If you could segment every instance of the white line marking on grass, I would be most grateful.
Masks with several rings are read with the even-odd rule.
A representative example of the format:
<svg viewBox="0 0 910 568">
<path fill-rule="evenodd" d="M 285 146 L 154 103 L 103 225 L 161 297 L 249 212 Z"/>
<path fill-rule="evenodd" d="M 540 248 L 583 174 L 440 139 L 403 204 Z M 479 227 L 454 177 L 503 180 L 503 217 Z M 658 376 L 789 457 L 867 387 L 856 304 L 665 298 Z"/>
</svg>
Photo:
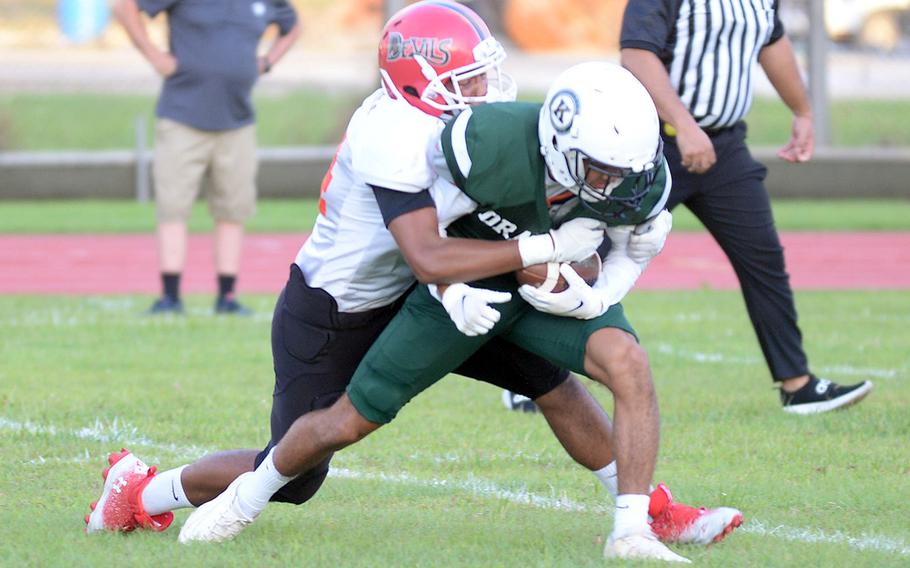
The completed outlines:
<svg viewBox="0 0 910 568">
<path fill-rule="evenodd" d="M 837 531 L 833 533 L 826 533 L 820 529 L 787 527 L 783 525 L 775 525 L 756 519 L 750 519 L 739 529 L 743 532 L 764 536 L 772 536 L 795 542 L 808 543 L 845 544 L 855 549 L 891 553 L 910 557 L 910 545 L 899 539 L 871 534 L 864 534 L 860 537 L 856 537 Z"/>
<path fill-rule="evenodd" d="M 431 478 L 423 479 L 407 473 L 378 473 L 364 472 L 333 466 L 329 476 L 342 479 L 377 481 L 413 486 L 456 489 L 475 496 L 495 499 L 548 510 L 609 514 L 614 509 L 609 503 L 590 505 L 577 502 L 553 490 L 550 496 L 541 495 L 522 489 L 509 489 L 487 480 L 471 475 L 465 480 Z M 198 446 L 182 446 L 158 443 L 138 434 L 137 428 L 117 419 L 107 423 L 97 420 L 91 426 L 75 430 L 62 430 L 50 425 L 42 425 L 31 422 L 19 422 L 0 416 L 0 430 L 52 436 L 70 436 L 108 443 L 117 438 L 119 444 L 143 447 L 165 452 L 181 460 L 193 460 L 215 450 Z M 747 517 L 747 521 L 737 531 L 762 536 L 770 536 L 794 542 L 807 543 L 840 544 L 859 550 L 910 556 L 910 545 L 898 538 L 865 533 L 858 537 L 837 531 L 831 534 L 813 527 L 803 528 L 772 524 L 762 520 Z M 62 463 L 86 463 L 94 459 L 86 449 L 83 454 L 72 458 L 45 458 L 40 456 L 24 463 L 37 466 Z M 344 461 L 336 456 L 335 463 Z"/>
<path fill-rule="evenodd" d="M 764 363 L 762 359 L 755 357 L 734 357 L 718 353 L 707 353 L 676 348 L 672 345 L 667 343 L 656 343 L 656 351 L 662 354 L 700 363 L 739 365 L 760 365 Z M 893 379 L 899 375 L 899 371 L 895 369 L 867 368 L 860 368 L 847 365 L 832 365 L 818 368 L 817 373 L 822 374 L 829 374 L 849 376 L 871 377 L 885 379 Z"/>
<path fill-rule="evenodd" d="M 573 501 L 566 496 L 550 497 L 535 494 L 523 489 L 515 490 L 503 488 L 492 482 L 471 476 L 465 481 L 442 479 L 418 479 L 406 473 L 394 474 L 374 474 L 333 467 L 330 471 L 330 477 L 359 480 L 380 481 L 426 487 L 445 487 L 458 489 L 479 497 L 489 497 L 518 504 L 528 505 L 543 509 L 571 512 L 589 512 L 599 514 L 607 514 L 613 512 L 613 506 L 609 504 L 591 506 Z M 856 549 L 910 556 L 910 545 L 896 538 L 871 534 L 866 534 L 856 537 L 840 532 L 828 533 L 816 528 L 803 528 L 774 525 L 758 519 L 747 518 L 746 522 L 738 531 L 763 536 L 771 536 L 794 542 L 807 543 L 844 544 Z"/>
<path fill-rule="evenodd" d="M 476 496 L 493 498 L 519 504 L 529 505 L 540 508 L 573 512 L 591 512 L 603 514 L 614 510 L 611 505 L 588 506 L 571 500 L 566 495 L 558 496 L 544 496 L 532 493 L 524 489 L 515 490 L 503 488 L 492 482 L 470 475 L 467 480 L 437 479 L 439 478 L 422 479 L 414 477 L 407 473 L 390 474 L 384 473 L 366 473 L 333 466 L 329 472 L 330 477 L 349 479 L 387 482 L 414 486 L 451 488 L 460 490 Z"/>
<path fill-rule="evenodd" d="M 60 436 L 69 436 L 98 442 L 109 443 L 119 446 L 136 447 L 144 447 L 167 453 L 179 458 L 194 460 L 214 450 L 197 446 L 179 446 L 175 444 L 163 444 L 157 443 L 140 434 L 137 428 L 116 418 L 106 423 L 97 418 L 92 425 L 74 430 L 61 430 L 51 425 L 44 425 L 36 424 L 30 421 L 23 422 L 13 421 L 0 416 L 0 430 L 7 430 L 17 432 L 26 432 L 33 435 Z M 37 459 L 43 463 L 48 460 L 39 456 Z"/>
<path fill-rule="evenodd" d="M 46 458 L 42 456 L 29 460 L 27 463 L 31 465 L 62 464 L 81 464 L 94 462 L 95 458 L 85 449 L 82 454 L 71 458 L 58 457 Z"/>
</svg>

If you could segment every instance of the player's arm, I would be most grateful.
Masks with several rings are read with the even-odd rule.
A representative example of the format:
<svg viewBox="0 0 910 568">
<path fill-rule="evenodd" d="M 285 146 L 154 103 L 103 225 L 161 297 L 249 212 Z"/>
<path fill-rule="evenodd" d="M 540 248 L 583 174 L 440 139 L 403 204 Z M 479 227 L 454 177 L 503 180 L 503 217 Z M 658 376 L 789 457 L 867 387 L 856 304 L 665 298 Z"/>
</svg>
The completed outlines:
<svg viewBox="0 0 910 568">
<path fill-rule="evenodd" d="M 661 251 L 672 226 L 672 216 L 668 210 L 662 210 L 657 216 L 636 226 L 624 226 L 606 229 L 608 236 L 611 240 L 611 249 L 603 261 L 601 276 L 594 286 L 605 309 L 621 301 L 631 291 L 638 279 L 647 267 L 651 259 Z"/>
<path fill-rule="evenodd" d="M 177 61 L 170 53 L 162 51 L 153 43 L 149 37 L 143 17 L 137 0 L 118 0 L 113 9 L 113 14 L 123 27 L 133 44 L 150 63 L 161 76 L 167 77 L 173 74 L 177 68 Z"/>
<path fill-rule="evenodd" d="M 534 235 L 508 241 L 490 241 L 444 237 L 440 234 L 439 223 L 434 203 L 428 191 L 409 193 L 373 186 L 374 193 L 387 226 L 418 280 L 424 283 L 443 283 L 466 282 L 514 271 L 526 266 L 558 259 L 573 259 L 589 257 L 602 238 L 592 223 L 582 222 L 572 225 L 566 224 L 561 228 L 542 235 Z"/>
</svg>

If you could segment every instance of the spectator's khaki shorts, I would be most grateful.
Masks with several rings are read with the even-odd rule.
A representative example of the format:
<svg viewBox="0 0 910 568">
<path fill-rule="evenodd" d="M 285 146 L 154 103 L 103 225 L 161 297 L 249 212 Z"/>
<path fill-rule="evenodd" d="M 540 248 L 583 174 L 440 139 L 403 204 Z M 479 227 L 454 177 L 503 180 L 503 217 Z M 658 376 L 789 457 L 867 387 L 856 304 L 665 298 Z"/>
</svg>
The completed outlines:
<svg viewBox="0 0 910 568">
<path fill-rule="evenodd" d="M 257 169 L 255 124 L 224 131 L 202 131 L 165 118 L 157 119 L 153 170 L 158 222 L 185 221 L 189 218 L 192 206 L 200 190 L 205 172 L 209 172 L 211 181 L 207 189 L 210 213 L 216 221 L 244 222 L 255 213 L 256 189 L 255 180 Z"/>
</svg>

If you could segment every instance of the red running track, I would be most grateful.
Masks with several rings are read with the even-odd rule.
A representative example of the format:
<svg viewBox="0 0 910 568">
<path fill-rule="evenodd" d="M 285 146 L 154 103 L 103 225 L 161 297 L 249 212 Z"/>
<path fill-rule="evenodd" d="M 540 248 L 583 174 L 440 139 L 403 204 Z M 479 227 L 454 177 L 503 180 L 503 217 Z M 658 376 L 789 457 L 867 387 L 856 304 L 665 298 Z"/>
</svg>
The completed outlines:
<svg viewBox="0 0 910 568">
<path fill-rule="evenodd" d="M 0 294 L 95 294 L 128 293 L 157 294 L 160 288 L 154 235 L 0 235 Z M 785 233 L 781 235 L 793 287 L 800 289 L 910 289 L 910 232 L 872 233 Z M 671 233 L 665 249 L 652 263 L 637 286 L 646 289 L 737 289 L 738 283 L 723 253 L 707 233 L 681 233 Z M 305 235 L 291 234 L 251 234 L 245 239 L 242 269 L 238 283 L 239 293 L 278 292 L 285 281 L 288 267 L 295 257 Z M 186 293 L 213 293 L 216 287 L 212 261 L 212 241 L 210 235 L 193 235 L 190 239 L 187 268 L 181 286 Z"/>
</svg>

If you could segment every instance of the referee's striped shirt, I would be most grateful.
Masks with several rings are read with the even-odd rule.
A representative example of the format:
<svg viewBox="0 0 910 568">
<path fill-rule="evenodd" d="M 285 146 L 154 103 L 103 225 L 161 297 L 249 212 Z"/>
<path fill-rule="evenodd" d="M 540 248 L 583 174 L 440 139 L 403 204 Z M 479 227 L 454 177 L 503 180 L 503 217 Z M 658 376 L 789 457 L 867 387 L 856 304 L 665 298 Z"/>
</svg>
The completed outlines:
<svg viewBox="0 0 910 568">
<path fill-rule="evenodd" d="M 732 126 L 747 114 L 751 106 L 754 87 L 753 73 L 760 50 L 783 36 L 784 30 L 778 15 L 779 0 L 629 0 L 625 11 L 620 42 L 622 48 L 644 49 L 656 53 L 666 66 L 672 83 L 681 99 L 701 127 L 710 130 Z"/>
</svg>

